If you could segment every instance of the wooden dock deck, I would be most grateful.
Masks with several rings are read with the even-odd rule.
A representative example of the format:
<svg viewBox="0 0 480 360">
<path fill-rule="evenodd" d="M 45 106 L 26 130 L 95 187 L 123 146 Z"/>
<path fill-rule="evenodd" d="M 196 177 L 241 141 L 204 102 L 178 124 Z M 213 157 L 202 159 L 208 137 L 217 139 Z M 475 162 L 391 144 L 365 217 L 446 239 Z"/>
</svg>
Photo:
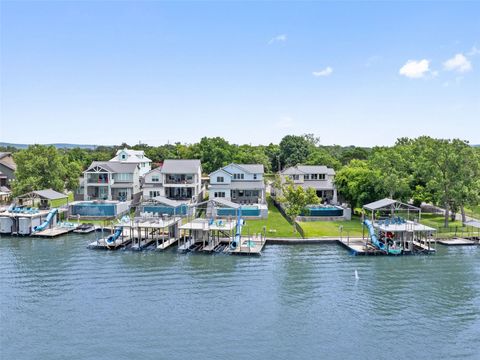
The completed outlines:
<svg viewBox="0 0 480 360">
<path fill-rule="evenodd" d="M 360 238 L 351 238 L 349 239 L 338 239 L 338 243 L 344 247 L 351 251 L 356 255 L 385 255 L 384 252 L 370 245 L 364 240 Z"/>
<path fill-rule="evenodd" d="M 438 240 L 438 244 L 439 243 L 446 246 L 471 246 L 478 245 L 478 243 L 477 241 L 461 238 L 454 238 L 452 239 L 444 239 Z"/>
<path fill-rule="evenodd" d="M 173 245 L 179 240 L 175 238 L 171 238 L 161 242 L 159 240 L 159 245 L 155 248 L 158 250 L 164 250 Z"/>
<path fill-rule="evenodd" d="M 31 236 L 40 237 L 46 237 L 51 238 L 66 234 L 74 231 L 74 228 L 68 228 L 56 227 L 54 228 L 47 229 L 32 234 Z"/>
<path fill-rule="evenodd" d="M 233 249 L 229 247 L 226 248 L 228 253 L 235 255 L 260 255 L 266 243 L 265 239 L 260 240 L 252 239 L 247 239 L 243 240 L 243 238 L 240 242 L 240 244 L 237 248 Z"/>
</svg>

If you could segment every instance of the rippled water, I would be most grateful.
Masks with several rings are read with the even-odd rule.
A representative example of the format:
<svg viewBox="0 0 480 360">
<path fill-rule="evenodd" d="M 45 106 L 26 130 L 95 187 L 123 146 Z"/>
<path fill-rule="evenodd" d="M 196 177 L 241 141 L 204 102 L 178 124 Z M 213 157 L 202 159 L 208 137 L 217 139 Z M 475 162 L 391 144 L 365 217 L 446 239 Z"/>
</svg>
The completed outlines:
<svg viewBox="0 0 480 360">
<path fill-rule="evenodd" d="M 96 235 L 70 235 L 53 240 L 4 237 L 0 239 L 0 359 L 304 359 L 318 358 L 331 359 L 480 359 L 480 248 L 440 248 L 435 256 L 388 257 L 354 257 L 336 244 L 287 246 L 267 245 L 262 257 L 255 258 L 215 255 L 144 252 L 136 253 L 127 251 L 111 252 L 88 250 L 85 245 Z M 355 269 L 360 276 L 355 280 Z"/>
</svg>

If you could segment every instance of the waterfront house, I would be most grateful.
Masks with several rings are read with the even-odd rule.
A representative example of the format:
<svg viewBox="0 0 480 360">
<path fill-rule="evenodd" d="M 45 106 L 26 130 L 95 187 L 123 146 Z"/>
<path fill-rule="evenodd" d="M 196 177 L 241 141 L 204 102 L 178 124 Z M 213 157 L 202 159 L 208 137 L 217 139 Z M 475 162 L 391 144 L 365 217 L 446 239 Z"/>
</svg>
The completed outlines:
<svg viewBox="0 0 480 360">
<path fill-rule="evenodd" d="M 120 162 L 110 161 L 102 162 L 94 161 L 84 172 L 84 176 L 82 181 L 84 196 L 84 200 L 106 200 L 129 201 L 131 200 L 138 201 L 141 195 L 140 186 L 140 171 L 139 164 L 134 162 Z"/>
<path fill-rule="evenodd" d="M 232 163 L 211 173 L 210 176 L 209 199 L 221 198 L 239 204 L 265 204 L 266 200 L 265 194 L 264 171 L 263 165 L 259 164 L 236 164 Z"/>
<path fill-rule="evenodd" d="M 115 157 L 110 160 L 110 162 L 134 163 L 139 165 L 139 176 L 143 176 L 151 170 L 151 165 L 152 161 L 146 157 L 144 151 L 138 150 L 133 150 L 125 148 L 117 151 Z"/>
<path fill-rule="evenodd" d="M 143 195 L 143 199 L 146 200 L 161 196 L 165 197 L 165 193 L 163 185 L 163 174 L 161 173 L 162 165 L 145 174 L 142 185 Z"/>
<path fill-rule="evenodd" d="M 314 188 L 319 198 L 324 202 L 335 204 L 337 203 L 337 191 L 334 182 L 335 170 L 326 166 L 314 165 L 297 165 L 295 166 L 289 167 L 280 172 L 280 176 L 283 183 L 287 181 L 288 178 L 293 181 L 293 185 L 302 187 L 305 189 L 310 188 Z"/>
<path fill-rule="evenodd" d="M 200 160 L 196 159 L 186 160 L 176 160 L 166 159 L 158 172 L 151 171 L 144 184 L 144 189 L 152 188 L 156 190 L 147 190 L 148 192 L 155 191 L 154 195 L 158 196 L 162 196 L 172 200 L 178 200 L 182 201 L 186 200 L 194 202 L 200 201 L 203 195 L 203 189 L 201 179 L 202 170 Z"/>
<path fill-rule="evenodd" d="M 9 152 L 0 152 L 0 186 L 10 187 L 10 183 L 15 177 L 16 165 L 13 158 L 12 154 Z"/>
</svg>

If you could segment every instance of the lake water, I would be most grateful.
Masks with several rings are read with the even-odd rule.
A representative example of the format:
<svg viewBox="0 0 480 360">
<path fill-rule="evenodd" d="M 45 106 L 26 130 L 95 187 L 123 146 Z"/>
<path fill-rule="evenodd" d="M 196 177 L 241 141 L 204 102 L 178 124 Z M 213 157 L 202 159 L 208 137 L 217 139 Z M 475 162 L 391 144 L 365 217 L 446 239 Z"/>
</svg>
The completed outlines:
<svg viewBox="0 0 480 360">
<path fill-rule="evenodd" d="M 438 255 L 401 257 L 353 257 L 337 244 L 291 246 L 267 245 L 261 257 L 253 258 L 222 255 L 179 254 L 173 249 L 164 253 L 119 251 L 111 252 L 89 250 L 85 247 L 96 235 L 68 235 L 54 240 L 4 237 L 0 239 L 0 358 L 5 359 L 333 359 L 480 359 L 480 247 L 439 248 Z M 356 269 L 360 279 L 354 279 Z"/>
</svg>

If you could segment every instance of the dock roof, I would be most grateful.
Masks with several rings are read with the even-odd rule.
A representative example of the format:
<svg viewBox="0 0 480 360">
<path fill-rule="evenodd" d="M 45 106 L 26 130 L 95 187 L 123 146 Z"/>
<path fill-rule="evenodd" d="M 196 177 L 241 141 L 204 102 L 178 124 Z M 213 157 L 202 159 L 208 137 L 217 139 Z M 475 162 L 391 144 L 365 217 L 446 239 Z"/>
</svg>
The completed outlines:
<svg viewBox="0 0 480 360">
<path fill-rule="evenodd" d="M 392 207 L 394 207 L 398 209 L 402 208 L 407 209 L 411 209 L 419 211 L 421 209 L 412 205 L 403 203 L 399 201 L 388 198 L 385 198 L 365 205 L 363 205 L 363 208 L 372 211 L 380 210 L 385 209 L 389 209 Z"/>
<path fill-rule="evenodd" d="M 68 195 L 58 192 L 52 189 L 46 189 L 44 190 L 38 190 L 27 193 L 20 196 L 18 198 L 22 199 L 33 198 L 48 200 L 54 200 L 68 198 Z"/>
</svg>

